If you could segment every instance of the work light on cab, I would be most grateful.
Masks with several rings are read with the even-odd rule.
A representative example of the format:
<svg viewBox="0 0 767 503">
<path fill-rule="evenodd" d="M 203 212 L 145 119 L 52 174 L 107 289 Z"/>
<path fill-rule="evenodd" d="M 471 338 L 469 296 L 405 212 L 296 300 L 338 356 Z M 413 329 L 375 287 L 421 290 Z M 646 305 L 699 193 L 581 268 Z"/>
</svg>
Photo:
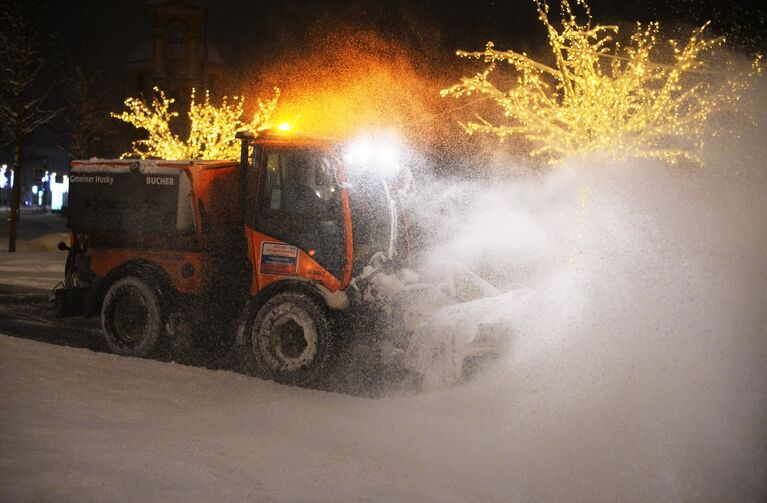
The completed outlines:
<svg viewBox="0 0 767 503">
<path fill-rule="evenodd" d="M 365 136 L 357 139 L 350 143 L 344 151 L 344 160 L 351 169 L 375 170 L 385 175 L 390 175 L 394 174 L 399 170 L 400 150 L 399 143 L 391 138 L 377 138 L 370 136 Z"/>
</svg>

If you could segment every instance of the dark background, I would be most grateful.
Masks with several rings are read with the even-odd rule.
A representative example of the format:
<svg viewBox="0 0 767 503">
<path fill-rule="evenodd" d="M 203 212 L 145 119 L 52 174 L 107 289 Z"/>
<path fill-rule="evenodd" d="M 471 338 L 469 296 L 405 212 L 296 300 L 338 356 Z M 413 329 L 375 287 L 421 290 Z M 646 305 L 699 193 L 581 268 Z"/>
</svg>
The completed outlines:
<svg viewBox="0 0 767 503">
<path fill-rule="evenodd" d="M 303 0 L 262 1 L 252 0 L 207 0 L 209 38 L 215 42 L 229 63 L 234 65 L 251 64 L 254 56 L 270 50 L 278 58 L 280 52 L 310 42 L 308 36 L 331 32 L 348 25 L 375 30 L 384 35 L 414 44 L 427 40 L 437 50 L 450 55 L 456 50 L 482 46 L 488 40 L 494 40 L 497 46 L 528 50 L 540 44 L 543 31 L 537 19 L 532 0 L 488 1 L 409 1 L 397 0 L 362 2 L 358 1 L 318 2 Z M 54 35 L 59 53 L 81 61 L 89 61 L 104 71 L 118 71 L 124 57 L 138 41 L 147 35 L 149 28 L 147 1 L 110 1 L 106 0 L 54 1 L 37 0 L 26 5 L 26 10 L 34 15 L 44 32 Z M 595 19 L 602 23 L 655 20 L 697 26 L 710 19 L 714 33 L 725 33 L 740 46 L 764 44 L 765 10 L 746 2 L 719 2 L 712 0 L 641 1 L 627 2 L 592 0 L 590 4 Z M 559 7 L 555 2 L 551 2 L 553 12 Z"/>
</svg>

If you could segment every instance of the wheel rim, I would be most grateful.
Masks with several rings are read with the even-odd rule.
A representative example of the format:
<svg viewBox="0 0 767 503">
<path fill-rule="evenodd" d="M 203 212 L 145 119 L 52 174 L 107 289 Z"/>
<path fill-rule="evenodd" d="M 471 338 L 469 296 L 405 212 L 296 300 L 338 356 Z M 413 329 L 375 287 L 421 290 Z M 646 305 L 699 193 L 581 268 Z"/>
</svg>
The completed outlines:
<svg viewBox="0 0 767 503">
<path fill-rule="evenodd" d="M 300 358 L 308 346 L 304 329 L 294 319 L 290 318 L 282 321 L 281 323 L 274 325 L 272 337 L 273 339 L 272 344 L 284 359 L 293 359 Z"/>
<path fill-rule="evenodd" d="M 149 310 L 143 297 L 136 289 L 130 288 L 123 292 L 115 299 L 114 308 L 112 316 L 112 323 L 117 342 L 122 347 L 133 347 L 139 344 L 143 339 L 149 319 Z"/>
<path fill-rule="evenodd" d="M 315 323 L 309 315 L 297 305 L 287 302 L 273 308 L 258 331 L 256 339 L 265 361 L 273 371 L 282 372 L 290 372 L 298 370 L 310 364 L 315 358 L 317 354 L 318 337 Z"/>
</svg>

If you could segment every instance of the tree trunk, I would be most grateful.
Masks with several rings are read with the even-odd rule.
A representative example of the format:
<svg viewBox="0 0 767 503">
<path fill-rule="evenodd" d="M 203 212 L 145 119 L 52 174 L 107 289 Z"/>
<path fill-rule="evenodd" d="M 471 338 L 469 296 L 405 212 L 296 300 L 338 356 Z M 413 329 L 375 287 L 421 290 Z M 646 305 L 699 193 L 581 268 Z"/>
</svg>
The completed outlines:
<svg viewBox="0 0 767 503">
<path fill-rule="evenodd" d="M 13 180 L 11 204 L 10 213 L 11 211 L 9 234 L 9 245 L 8 252 L 16 252 L 16 237 L 17 225 L 20 215 L 20 191 L 22 180 L 21 172 L 22 150 L 21 142 L 20 140 L 15 143 L 13 173 Z"/>
</svg>

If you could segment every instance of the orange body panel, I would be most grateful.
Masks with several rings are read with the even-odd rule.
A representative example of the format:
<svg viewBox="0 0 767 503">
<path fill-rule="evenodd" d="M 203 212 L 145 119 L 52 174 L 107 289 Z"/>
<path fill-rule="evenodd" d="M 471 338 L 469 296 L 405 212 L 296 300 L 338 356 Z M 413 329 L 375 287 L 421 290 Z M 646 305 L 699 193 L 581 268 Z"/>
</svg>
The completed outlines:
<svg viewBox="0 0 767 503">
<path fill-rule="evenodd" d="M 166 272 L 177 291 L 184 294 L 199 294 L 209 279 L 205 277 L 205 272 L 209 270 L 209 257 L 207 253 L 197 252 L 179 252 L 167 250 L 127 249 L 110 249 L 100 248 L 96 250 L 89 250 L 90 262 L 90 268 L 98 277 L 103 277 L 113 270 L 130 261 L 150 262 L 160 267 Z M 194 268 L 194 274 L 189 277 L 183 277 L 182 268 L 185 264 L 191 264 Z"/>
<path fill-rule="evenodd" d="M 279 280 L 295 278 L 303 278 L 318 282 L 332 292 L 336 291 L 345 287 L 343 280 L 336 278 L 304 252 L 288 244 L 261 233 L 248 229 L 247 234 L 248 250 L 253 272 L 253 281 L 251 287 L 251 294 L 254 295 L 267 286 Z M 287 267 L 285 271 L 276 272 L 264 271 L 262 259 L 262 251 L 265 245 L 284 245 L 295 250 L 295 265 Z"/>
</svg>

